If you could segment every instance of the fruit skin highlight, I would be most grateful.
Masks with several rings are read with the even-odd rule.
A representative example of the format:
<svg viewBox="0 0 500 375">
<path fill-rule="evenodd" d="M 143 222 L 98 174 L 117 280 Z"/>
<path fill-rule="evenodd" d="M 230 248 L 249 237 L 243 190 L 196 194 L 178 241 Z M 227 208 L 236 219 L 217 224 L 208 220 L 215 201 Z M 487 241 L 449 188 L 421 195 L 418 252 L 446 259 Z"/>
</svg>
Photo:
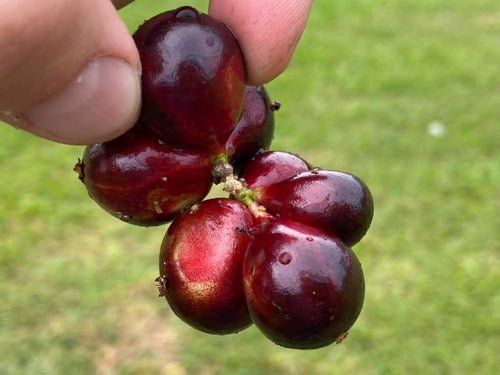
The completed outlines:
<svg viewBox="0 0 500 375">
<path fill-rule="evenodd" d="M 280 107 L 272 103 L 264 86 L 247 86 L 244 107 L 242 115 L 235 128 L 226 142 L 224 148 L 220 153 L 225 153 L 232 166 L 238 169 L 247 163 L 257 152 L 267 151 L 271 144 L 274 133 L 274 112 Z"/>
<path fill-rule="evenodd" d="M 243 273 L 246 297 L 251 317 L 258 328 L 272 341 L 281 346 L 298 349 L 317 349 L 343 339 L 359 315 L 363 305 L 365 286 L 361 265 L 353 252 L 337 238 L 329 233 L 311 226 L 289 220 L 277 218 L 268 222 L 260 231 L 256 231 L 249 249 L 245 255 Z"/>
<path fill-rule="evenodd" d="M 249 189 L 254 189 L 263 186 L 265 186 L 280 182 L 301 172 L 308 171 L 312 169 L 308 163 L 303 159 L 296 155 L 288 152 L 278 151 L 269 151 L 258 154 L 248 162 L 240 173 L 240 177 L 245 181 L 246 185 Z"/>
<path fill-rule="evenodd" d="M 206 152 L 162 143 L 146 128 L 138 125 L 121 136 L 109 142 L 87 146 L 84 151 L 83 158 L 75 167 L 91 198 L 105 210 L 114 216 L 128 223 L 143 226 L 153 226 L 163 224 L 171 220 L 187 207 L 202 200 L 208 193 L 212 185 L 212 165 L 210 155 Z"/>
<path fill-rule="evenodd" d="M 195 328 L 210 334 L 226 334 L 238 332 L 252 324 L 246 304 L 243 288 L 242 266 L 243 258 L 252 238 L 241 229 L 254 227 L 254 220 L 247 208 L 240 202 L 225 198 L 218 198 L 204 201 L 194 206 L 173 221 L 169 228 L 161 246 L 160 261 L 160 276 L 157 280 L 159 284 L 160 294 L 165 296 L 172 309 L 180 319 Z"/>
<path fill-rule="evenodd" d="M 355 176 L 345 172 L 325 170 L 313 170 L 299 173 L 291 177 L 275 183 L 253 189 L 253 197 L 257 203 L 264 206 L 272 214 L 298 221 L 326 230 L 338 237 L 348 246 L 352 246 L 360 241 L 370 226 L 373 215 L 373 199 L 369 190 L 365 183 Z"/>
<path fill-rule="evenodd" d="M 209 150 L 217 150 L 224 146 L 241 115 L 245 98 L 246 76 L 243 57 L 239 45 L 230 30 L 223 24 L 191 7 L 183 7 L 157 15 L 140 26 L 133 36 L 139 52 L 143 69 L 142 78 L 143 100 L 141 119 L 162 139 L 178 143 L 197 146 Z"/>
</svg>

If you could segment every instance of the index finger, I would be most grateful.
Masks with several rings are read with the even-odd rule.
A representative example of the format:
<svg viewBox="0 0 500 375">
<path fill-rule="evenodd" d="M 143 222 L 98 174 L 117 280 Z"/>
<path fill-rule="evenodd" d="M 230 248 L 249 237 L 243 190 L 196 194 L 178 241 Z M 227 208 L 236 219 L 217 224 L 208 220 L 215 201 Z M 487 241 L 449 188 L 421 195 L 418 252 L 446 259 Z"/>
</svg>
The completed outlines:
<svg viewBox="0 0 500 375">
<path fill-rule="evenodd" d="M 313 0 L 210 0 L 209 14 L 215 18 L 229 26 L 238 39 L 244 55 L 245 59 L 249 83 L 256 85 L 263 84 L 273 79 L 286 69 L 293 55 L 295 49 L 305 28 Z"/>
</svg>

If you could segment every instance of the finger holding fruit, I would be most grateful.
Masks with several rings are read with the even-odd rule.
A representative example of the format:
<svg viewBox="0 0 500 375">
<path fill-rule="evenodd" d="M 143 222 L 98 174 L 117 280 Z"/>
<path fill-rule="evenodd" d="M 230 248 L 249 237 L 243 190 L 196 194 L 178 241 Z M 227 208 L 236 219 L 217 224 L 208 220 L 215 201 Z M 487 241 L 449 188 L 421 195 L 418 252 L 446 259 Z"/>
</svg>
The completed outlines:
<svg viewBox="0 0 500 375">
<path fill-rule="evenodd" d="M 41 1 L 19 0 L 1 0 L 0 5 L 0 120 L 14 127 L 53 141 L 69 144 L 84 145 L 108 141 L 124 133 L 135 123 L 141 109 L 141 78 L 142 68 L 138 50 L 126 26 L 116 11 L 134 0 L 47 0 Z M 249 1 L 245 0 L 211 0 L 209 6 L 209 12 L 215 19 L 228 25 L 236 36 L 245 55 L 247 83 L 258 86 L 270 81 L 280 74 L 287 66 L 306 24 L 312 0 Z"/>
</svg>

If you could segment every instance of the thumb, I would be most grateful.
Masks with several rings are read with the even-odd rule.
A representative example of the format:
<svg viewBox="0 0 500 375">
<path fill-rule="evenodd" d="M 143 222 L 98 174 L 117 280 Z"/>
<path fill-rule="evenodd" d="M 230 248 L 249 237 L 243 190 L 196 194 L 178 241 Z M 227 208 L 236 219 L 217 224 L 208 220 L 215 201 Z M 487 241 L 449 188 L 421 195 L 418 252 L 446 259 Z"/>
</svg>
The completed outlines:
<svg viewBox="0 0 500 375">
<path fill-rule="evenodd" d="M 1 0 L 0 5 L 0 73 L 0 119 L 14 126 L 45 138 L 68 144 L 87 144 L 101 142 L 114 138 L 132 126 L 137 119 L 140 108 L 140 61 L 133 39 L 118 15 L 112 2 L 108 0 L 47 0 L 34 2 L 30 0 Z M 115 0 L 121 5 L 131 1 Z"/>
</svg>

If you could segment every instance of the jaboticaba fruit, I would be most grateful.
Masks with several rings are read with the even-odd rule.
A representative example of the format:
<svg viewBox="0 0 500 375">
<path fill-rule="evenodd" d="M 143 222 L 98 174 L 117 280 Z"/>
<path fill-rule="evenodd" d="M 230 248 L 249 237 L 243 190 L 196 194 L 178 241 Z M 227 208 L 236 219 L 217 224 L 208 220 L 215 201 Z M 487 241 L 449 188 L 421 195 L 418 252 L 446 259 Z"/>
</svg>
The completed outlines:
<svg viewBox="0 0 500 375">
<path fill-rule="evenodd" d="M 184 7 L 160 14 L 145 22 L 134 34 L 134 39 L 138 48 L 142 65 L 143 107 L 141 116 L 143 121 L 163 139 L 183 144 L 194 145 L 212 150 L 221 149 L 229 137 L 241 115 L 245 98 L 246 76 L 243 57 L 239 46 L 231 31 L 223 24 L 191 7 Z"/>
<path fill-rule="evenodd" d="M 254 220 L 248 209 L 240 202 L 224 198 L 205 200 L 190 209 L 174 220 L 169 228 L 161 246 L 160 261 L 160 276 L 157 280 L 159 285 L 160 295 L 164 294 L 172 309 L 181 319 L 195 328 L 208 333 L 217 334 L 235 333 L 249 326 L 251 322 L 246 304 L 243 288 L 242 266 L 243 258 L 251 239 L 244 229 L 254 227 Z"/>
<path fill-rule="evenodd" d="M 325 231 L 300 223 L 278 218 L 270 221 L 254 234 L 250 247 L 245 256 L 243 273 L 246 296 L 251 317 L 258 328 L 271 340 L 281 346 L 300 349 L 312 349 L 322 347 L 342 339 L 356 320 L 362 308 L 365 288 L 364 279 L 360 263 L 352 250 L 336 237 Z"/>
<path fill-rule="evenodd" d="M 170 221 L 185 208 L 203 199 L 210 190 L 212 183 L 212 164 L 210 155 L 206 152 L 162 143 L 147 129 L 138 125 L 123 135 L 109 142 L 87 146 L 82 159 L 75 167 L 91 198 L 112 215 L 132 224 L 147 226 L 157 225 Z"/>
<path fill-rule="evenodd" d="M 245 180 L 248 188 L 252 189 L 273 184 L 284 180 L 301 172 L 309 171 L 311 168 L 307 162 L 295 154 L 279 151 L 269 151 L 258 154 L 248 162 L 240 173 L 240 177 Z"/>
<path fill-rule="evenodd" d="M 365 234 L 370 226 L 373 215 L 373 201 L 370 191 L 363 181 L 353 175 L 344 172 L 324 170 L 310 170 L 312 171 L 301 172 L 293 176 L 273 184 L 258 187 L 253 189 L 253 197 L 257 203 L 263 205 L 272 214 L 309 224 L 328 231 L 337 236 L 349 246 L 356 244 Z"/>
<path fill-rule="evenodd" d="M 268 150 L 273 138 L 274 130 L 274 111 L 278 108 L 270 100 L 269 96 L 266 90 L 263 86 L 247 86 L 244 109 L 241 117 L 226 143 L 222 151 L 226 154 L 233 167 L 239 167 L 246 164 L 256 153 Z"/>
</svg>

